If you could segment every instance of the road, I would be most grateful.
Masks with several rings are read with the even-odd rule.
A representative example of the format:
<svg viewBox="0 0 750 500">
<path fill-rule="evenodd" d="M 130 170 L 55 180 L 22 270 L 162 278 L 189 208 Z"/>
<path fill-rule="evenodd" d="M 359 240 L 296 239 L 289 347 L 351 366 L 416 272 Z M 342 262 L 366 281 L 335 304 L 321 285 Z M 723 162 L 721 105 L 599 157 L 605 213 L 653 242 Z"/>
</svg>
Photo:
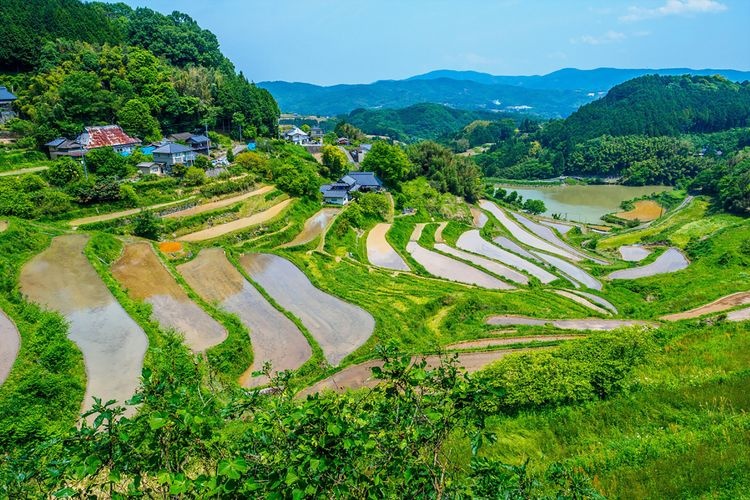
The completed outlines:
<svg viewBox="0 0 750 500">
<path fill-rule="evenodd" d="M 48 166 L 42 166 L 38 167 L 34 167 L 16 170 L 12 170 L 3 172 L 0 172 L 0 177 L 7 176 L 14 176 L 43 171 L 48 169 Z"/>
</svg>

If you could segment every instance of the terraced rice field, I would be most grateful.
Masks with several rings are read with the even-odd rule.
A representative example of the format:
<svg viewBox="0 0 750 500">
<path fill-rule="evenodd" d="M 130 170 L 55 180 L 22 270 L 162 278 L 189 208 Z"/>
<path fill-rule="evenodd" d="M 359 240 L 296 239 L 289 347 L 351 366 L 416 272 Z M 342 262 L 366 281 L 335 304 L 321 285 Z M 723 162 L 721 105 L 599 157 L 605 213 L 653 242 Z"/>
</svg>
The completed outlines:
<svg viewBox="0 0 750 500">
<path fill-rule="evenodd" d="M 575 290 L 570 292 L 576 295 L 584 297 L 592 302 L 601 306 L 613 313 L 618 314 L 617 308 L 611 303 L 607 300 L 597 295 L 579 290 Z"/>
<path fill-rule="evenodd" d="M 564 235 L 576 226 L 572 224 L 566 224 L 566 223 L 543 220 L 541 223 L 556 230 L 561 234 Z"/>
<path fill-rule="evenodd" d="M 410 269 L 406 263 L 387 241 L 386 236 L 392 224 L 384 223 L 379 223 L 374 226 L 368 234 L 366 242 L 367 254 L 368 261 L 375 266 L 400 271 L 409 271 Z"/>
<path fill-rule="evenodd" d="M 555 293 L 559 295 L 569 299 L 593 311 L 603 315 L 609 315 L 610 312 L 599 306 L 594 304 L 586 298 L 580 296 L 571 292 L 563 290 L 555 290 Z"/>
<path fill-rule="evenodd" d="M 338 208 L 323 208 L 306 221 L 301 232 L 291 241 L 281 246 L 284 247 L 291 247 L 305 244 L 310 242 L 322 235 L 335 218 L 342 210 Z"/>
<path fill-rule="evenodd" d="M 640 262 L 651 254 L 651 251 L 644 247 L 640 245 L 626 245 L 619 248 L 619 252 L 623 260 L 630 262 Z"/>
<path fill-rule="evenodd" d="M 192 233 L 184 235 L 178 238 L 179 241 L 193 242 L 209 240 L 237 231 L 261 224 L 270 220 L 279 215 L 293 200 L 287 199 L 261 212 L 256 213 L 250 216 L 242 218 Z"/>
<path fill-rule="evenodd" d="M 471 230 L 462 234 L 458 239 L 456 244 L 458 248 L 492 259 L 525 272 L 535 277 L 545 284 L 554 281 L 557 277 L 533 263 L 501 248 L 483 239 L 478 230 Z"/>
<path fill-rule="evenodd" d="M 697 318 L 704 315 L 722 312 L 740 306 L 750 304 L 750 292 L 738 292 L 718 299 L 710 303 L 684 312 L 667 315 L 660 318 L 669 321 L 674 321 Z"/>
<path fill-rule="evenodd" d="M 500 236 L 493 239 L 493 242 L 497 245 L 509 251 L 521 256 L 525 258 L 533 261 L 540 262 L 540 260 L 535 256 L 509 238 L 502 236 Z"/>
<path fill-rule="evenodd" d="M 557 269 L 577 287 L 581 285 L 592 289 L 601 290 L 603 284 L 579 267 L 560 258 L 540 252 L 532 251 L 536 256 L 545 261 Z"/>
<path fill-rule="evenodd" d="M 191 216 L 226 207 L 253 197 L 265 194 L 273 190 L 274 186 L 264 186 L 256 190 L 227 198 L 210 202 L 192 207 L 184 210 L 173 212 L 164 216 L 164 218 L 174 218 Z"/>
<path fill-rule="evenodd" d="M 379 382 L 372 374 L 372 367 L 382 367 L 382 361 L 372 360 L 364 363 L 350 366 L 331 376 L 318 382 L 300 392 L 297 396 L 302 397 L 328 390 L 339 392 L 376 386 Z M 458 363 L 469 373 L 473 373 L 498 360 L 510 354 L 523 352 L 527 349 L 511 349 L 507 350 L 498 350 L 482 352 L 472 352 L 458 354 Z M 438 356 L 424 356 L 429 368 L 439 366 L 442 359 Z M 414 357 L 413 361 L 422 359 L 422 357 Z"/>
<path fill-rule="evenodd" d="M 445 222 L 441 222 L 438 226 L 434 235 L 434 239 L 436 243 L 445 243 L 443 238 L 442 235 L 443 231 L 447 225 L 449 223 Z"/>
<path fill-rule="evenodd" d="M 555 246 L 560 248 L 570 254 L 578 257 L 583 260 L 589 259 L 600 264 L 606 264 L 605 261 L 587 255 L 569 245 L 557 236 L 552 229 L 544 225 L 534 221 L 516 212 L 511 212 L 512 216 L 532 233 Z"/>
<path fill-rule="evenodd" d="M 635 320 L 622 320 L 593 318 L 579 319 L 559 319 L 555 320 L 534 318 L 524 316 L 504 315 L 490 316 L 486 321 L 487 324 L 498 326 L 553 326 L 560 329 L 573 330 L 583 330 L 606 331 L 613 330 L 624 327 L 637 326 L 653 326 L 653 323 Z"/>
<path fill-rule="evenodd" d="M 727 321 L 737 322 L 744 321 L 750 321 L 750 308 L 745 308 L 738 310 L 729 312 L 727 315 Z"/>
<path fill-rule="evenodd" d="M 20 337 L 14 323 L 0 310 L 0 387 L 10 373 L 20 348 Z"/>
<path fill-rule="evenodd" d="M 579 339 L 586 337 L 579 335 L 533 335 L 531 336 L 507 337 L 499 337 L 473 340 L 460 342 L 448 345 L 445 349 L 452 350 L 457 350 L 480 349 L 526 343 L 541 342 L 548 342 Z"/>
<path fill-rule="evenodd" d="M 312 356 L 311 347 L 304 336 L 293 322 L 270 304 L 256 288 L 250 284 L 234 266 L 228 261 L 222 249 L 218 248 L 203 249 L 195 259 L 179 266 L 178 269 L 190 286 L 206 301 L 217 304 L 226 311 L 237 315 L 245 326 L 249 329 L 254 358 L 252 364 L 241 378 L 240 383 L 247 387 L 262 385 L 269 381 L 264 377 L 252 377 L 252 372 L 262 370 L 264 362 L 271 362 L 273 371 L 296 370 Z"/>
<path fill-rule="evenodd" d="M 348 355 L 364 344 L 374 331 L 375 323 L 374 318 L 365 310 L 315 288 L 305 274 L 288 260 L 269 254 L 245 254 L 240 260 L 242 266 L 254 281 L 258 283 L 279 305 L 299 318 L 320 346 L 328 362 L 333 365 L 337 365 Z"/>
<path fill-rule="evenodd" d="M 477 208 L 473 207 L 470 209 L 472 215 L 474 227 L 481 229 L 487 224 L 488 218 L 486 214 L 481 210 Z"/>
<path fill-rule="evenodd" d="M 125 287 L 132 298 L 149 303 L 152 307 L 152 317 L 165 329 L 173 329 L 180 332 L 184 335 L 186 345 L 195 352 L 201 352 L 224 341 L 228 335 L 226 329 L 210 316 L 200 307 L 192 301 L 170 273 L 162 264 L 149 243 L 135 243 L 126 246 L 122 256 L 111 268 L 112 275 Z"/>
<path fill-rule="evenodd" d="M 685 256 L 676 248 L 669 248 L 652 263 L 644 266 L 637 267 L 616 271 L 608 275 L 606 279 L 635 279 L 662 274 L 676 272 L 688 267 L 689 262 Z"/>
<path fill-rule="evenodd" d="M 88 237 L 84 235 L 68 235 L 54 238 L 49 248 L 29 261 L 22 270 L 20 278 L 20 290 L 31 301 L 63 314 L 70 324 L 68 337 L 74 341 L 83 354 L 87 377 L 87 382 L 83 406 L 86 410 L 93 402 L 93 396 L 100 397 L 105 401 L 112 399 L 122 403 L 133 395 L 138 386 L 145 353 L 148 346 L 148 340 L 144 332 L 128 315 L 111 294 L 83 253 Z M 131 406 L 126 413 L 131 414 L 135 411 Z"/>
<path fill-rule="evenodd" d="M 143 210 L 150 210 L 155 211 L 184 203 L 192 199 L 194 197 L 190 197 L 172 202 L 158 204 L 147 207 L 138 208 L 104 214 L 77 219 L 68 222 L 70 226 L 75 227 L 87 224 L 106 221 L 126 217 L 137 214 Z"/>
<path fill-rule="evenodd" d="M 511 234 L 515 238 L 520 242 L 528 246 L 570 259 L 576 261 L 584 260 L 580 256 L 570 252 L 550 243 L 528 231 L 510 217 L 505 212 L 492 202 L 481 200 L 480 206 L 494 215 L 498 220 Z"/>
<path fill-rule="evenodd" d="M 639 200 L 634 203 L 634 208 L 628 211 L 616 213 L 615 216 L 621 219 L 628 220 L 638 220 L 642 222 L 650 222 L 660 217 L 664 211 L 663 207 L 653 200 Z"/>
<path fill-rule="evenodd" d="M 434 276 L 451 281 L 477 286 L 488 289 L 505 290 L 512 288 L 507 284 L 490 275 L 464 263 L 433 251 L 427 250 L 414 241 L 409 241 L 407 245 L 406 249 L 416 261 L 424 267 L 428 272 Z"/>
<path fill-rule="evenodd" d="M 495 261 L 467 252 L 453 248 L 443 243 L 436 243 L 435 249 L 447 254 L 472 263 L 495 275 L 526 286 L 530 280 L 523 274 Z M 509 286 L 508 288 L 514 288 Z"/>
</svg>

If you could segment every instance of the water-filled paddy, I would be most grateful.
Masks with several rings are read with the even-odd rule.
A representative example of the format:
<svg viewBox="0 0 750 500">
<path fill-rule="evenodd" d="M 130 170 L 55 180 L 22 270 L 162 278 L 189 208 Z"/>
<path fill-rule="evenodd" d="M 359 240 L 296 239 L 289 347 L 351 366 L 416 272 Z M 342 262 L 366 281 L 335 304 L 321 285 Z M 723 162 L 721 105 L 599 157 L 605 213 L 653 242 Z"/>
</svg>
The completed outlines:
<svg viewBox="0 0 750 500">
<path fill-rule="evenodd" d="M 492 276 L 464 263 L 430 250 L 424 248 L 414 241 L 410 241 L 407 245 L 407 250 L 415 260 L 425 268 L 428 272 L 434 276 L 448 280 L 466 284 L 474 285 L 489 289 L 508 289 L 512 287 Z"/>
<path fill-rule="evenodd" d="M 241 257 L 240 262 L 246 271 L 276 302 L 299 318 L 318 343 L 329 363 L 336 365 L 368 340 L 374 330 L 375 324 L 374 318 L 365 310 L 322 291 L 313 286 L 307 276 L 288 260 L 271 254 L 246 254 Z"/>
<path fill-rule="evenodd" d="M 11 370 L 14 363 L 20 347 L 20 337 L 14 323 L 0 310 L 0 386 L 5 381 Z"/>
<path fill-rule="evenodd" d="M 526 285 L 529 281 L 527 277 L 523 274 L 495 261 L 467 252 L 459 250 L 442 243 L 435 244 L 435 249 L 447 254 L 454 256 L 477 265 L 486 270 L 496 275 L 515 282 Z"/>
<path fill-rule="evenodd" d="M 557 320 L 533 318 L 524 316 L 502 315 L 487 318 L 487 324 L 498 326 L 553 326 L 560 329 L 577 330 L 589 330 L 606 331 L 624 327 L 635 326 L 652 326 L 652 324 L 644 321 L 630 320 L 601 319 L 597 318 Z"/>
<path fill-rule="evenodd" d="M 669 248 L 653 262 L 648 265 L 615 271 L 606 277 L 609 279 L 634 279 L 679 271 L 688 267 L 689 262 L 682 252 L 675 248 Z"/>
<path fill-rule="evenodd" d="M 411 270 L 401 257 L 392 247 L 386 239 L 386 235 L 392 224 L 382 223 L 378 223 L 372 228 L 368 234 L 366 242 L 368 260 L 372 264 L 379 267 L 401 271 L 407 271 Z"/>
<path fill-rule="evenodd" d="M 338 208 L 323 208 L 307 220 L 304 224 L 302 231 L 291 241 L 282 246 L 289 247 L 306 244 L 312 241 L 323 233 L 338 213 L 342 210 Z"/>
</svg>

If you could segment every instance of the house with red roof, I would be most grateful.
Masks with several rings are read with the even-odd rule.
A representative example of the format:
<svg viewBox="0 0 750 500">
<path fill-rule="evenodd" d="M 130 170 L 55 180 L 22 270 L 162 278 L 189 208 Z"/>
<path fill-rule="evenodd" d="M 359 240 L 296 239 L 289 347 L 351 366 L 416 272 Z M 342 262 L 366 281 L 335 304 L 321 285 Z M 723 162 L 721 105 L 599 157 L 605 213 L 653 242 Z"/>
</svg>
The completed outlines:
<svg viewBox="0 0 750 500">
<path fill-rule="evenodd" d="M 130 155 L 141 142 L 139 139 L 132 137 L 125 133 L 119 125 L 106 125 L 104 126 L 95 126 L 85 127 L 85 130 L 75 140 L 69 140 L 63 137 L 58 138 L 44 145 L 48 147 L 50 156 L 53 159 L 63 156 L 69 156 L 78 157 L 83 156 L 87 152 L 94 149 L 106 147 L 111 147 L 117 152 L 123 155 Z"/>
</svg>

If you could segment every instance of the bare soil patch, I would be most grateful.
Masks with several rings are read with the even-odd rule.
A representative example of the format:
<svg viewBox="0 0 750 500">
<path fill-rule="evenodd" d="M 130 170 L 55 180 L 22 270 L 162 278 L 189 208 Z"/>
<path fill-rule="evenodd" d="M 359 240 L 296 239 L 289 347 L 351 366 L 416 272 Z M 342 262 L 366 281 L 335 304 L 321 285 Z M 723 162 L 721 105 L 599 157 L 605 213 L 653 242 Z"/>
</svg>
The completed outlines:
<svg viewBox="0 0 750 500">
<path fill-rule="evenodd" d="M 584 338 L 584 336 L 578 335 L 536 335 L 529 336 L 494 338 L 480 339 L 460 342 L 448 345 L 445 349 L 455 350 L 478 349 L 526 343 L 559 341 Z"/>
<path fill-rule="evenodd" d="M 224 341 L 227 336 L 226 329 L 190 299 L 174 278 L 162 264 L 148 243 L 137 243 L 126 246 L 122 256 L 111 268 L 113 276 L 128 290 L 128 294 L 135 299 L 145 301 L 152 305 L 152 317 L 165 329 L 175 329 L 183 334 L 187 345 L 195 352 L 201 352 Z"/>
<path fill-rule="evenodd" d="M 445 243 L 443 238 L 442 235 L 443 231 L 447 225 L 449 223 L 447 222 L 441 222 L 438 226 L 434 235 L 434 239 L 436 243 Z"/>
<path fill-rule="evenodd" d="M 187 241 L 189 242 L 209 240 L 215 238 L 256 225 L 269 221 L 280 214 L 293 200 L 287 199 L 268 209 L 243 218 L 195 232 L 184 235 L 178 238 L 179 241 Z"/>
<path fill-rule="evenodd" d="M 615 216 L 625 220 L 638 220 L 642 222 L 650 222 L 660 217 L 664 211 L 663 207 L 653 200 L 639 200 L 634 203 L 634 208 L 628 211 L 615 213 Z"/>
<path fill-rule="evenodd" d="M 409 267 L 399 254 L 393 249 L 386 239 L 386 235 L 392 224 L 384 223 L 378 223 L 372 228 L 368 234 L 366 242 L 368 261 L 373 265 L 384 268 L 391 269 L 398 271 L 410 271 Z"/>
<path fill-rule="evenodd" d="M 6 231 L 9 226 L 9 225 L 8 221 L 2 220 L 0 220 L 0 233 Z"/>
<path fill-rule="evenodd" d="M 22 270 L 20 278 L 20 287 L 23 294 L 31 301 L 63 314 L 70 323 L 68 337 L 73 340 L 82 352 L 86 369 L 87 383 L 82 409 L 90 408 L 94 396 L 107 400 L 114 399 L 121 403 L 130 398 L 138 387 L 144 356 L 149 342 L 144 332 L 128 315 L 111 294 L 83 253 L 88 237 L 84 235 L 65 235 L 53 239 L 50 247 L 27 263 Z M 131 406 L 126 413 L 130 415 L 135 411 Z"/>
<path fill-rule="evenodd" d="M 0 387 L 10 373 L 20 348 L 20 337 L 17 328 L 13 322 L 4 312 L 0 311 Z"/>
<path fill-rule="evenodd" d="M 245 200 L 249 198 L 265 194 L 273 190 L 274 186 L 265 186 L 250 192 L 249 192 L 223 199 L 199 205 L 183 210 L 171 213 L 164 216 L 166 218 L 174 218 L 190 216 L 226 207 Z"/>
<path fill-rule="evenodd" d="M 509 315 L 497 315 L 489 317 L 486 321 L 487 324 L 499 326 L 514 326 L 518 325 L 533 326 L 551 326 L 562 329 L 575 330 L 593 330 L 602 331 L 613 330 L 619 328 L 633 326 L 655 326 L 655 324 L 649 322 L 634 320 L 622 320 L 591 318 L 581 319 L 560 319 L 556 320 L 535 318 L 523 316 Z"/>
<path fill-rule="evenodd" d="M 750 292 L 740 292 L 722 297 L 710 303 L 684 312 L 667 315 L 660 318 L 669 321 L 675 321 L 695 318 L 709 314 L 722 312 L 735 307 L 750 304 Z"/>
</svg>

